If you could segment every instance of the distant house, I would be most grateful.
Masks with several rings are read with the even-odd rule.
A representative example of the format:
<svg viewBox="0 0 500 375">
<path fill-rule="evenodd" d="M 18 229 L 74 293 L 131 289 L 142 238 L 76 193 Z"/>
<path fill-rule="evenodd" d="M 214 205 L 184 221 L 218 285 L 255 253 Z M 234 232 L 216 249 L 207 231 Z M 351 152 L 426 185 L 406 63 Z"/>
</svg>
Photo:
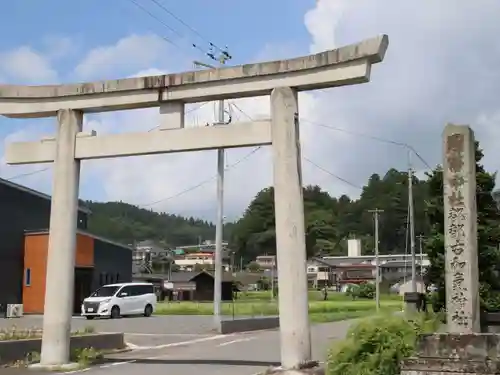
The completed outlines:
<svg viewBox="0 0 500 375">
<path fill-rule="evenodd" d="M 395 284 L 390 288 L 391 293 L 396 293 L 402 296 L 406 293 L 411 292 L 412 290 L 412 282 L 411 278 L 406 278 Z M 421 293 L 425 293 L 426 289 L 424 281 L 421 277 L 417 277 L 416 283 L 417 285 L 417 292 Z"/>
<path fill-rule="evenodd" d="M 172 272 L 170 277 L 166 275 L 143 274 L 134 276 L 134 280 L 139 281 L 145 281 L 154 283 L 159 289 L 160 299 L 177 300 L 212 301 L 214 294 L 214 278 L 213 274 L 207 271 L 181 271 L 177 272 Z M 233 301 L 233 293 L 237 288 L 232 275 L 228 273 L 224 273 L 222 283 L 222 294 L 221 299 L 224 301 Z"/>
<path fill-rule="evenodd" d="M 256 257 L 255 261 L 259 266 L 262 270 L 276 268 L 277 263 L 276 262 L 276 256 L 274 255 L 262 255 Z"/>
<path fill-rule="evenodd" d="M 396 282 L 405 278 L 411 278 L 412 269 L 411 262 L 397 261 L 392 262 L 388 262 L 380 265 L 380 270 L 383 281 Z M 416 264 L 417 275 L 420 275 L 422 267 L 418 264 Z"/>
<path fill-rule="evenodd" d="M 335 277 L 334 268 L 330 265 L 319 259 L 313 258 L 307 262 L 307 275 L 308 283 L 309 287 L 316 289 L 331 286 L 335 284 Z"/>
</svg>

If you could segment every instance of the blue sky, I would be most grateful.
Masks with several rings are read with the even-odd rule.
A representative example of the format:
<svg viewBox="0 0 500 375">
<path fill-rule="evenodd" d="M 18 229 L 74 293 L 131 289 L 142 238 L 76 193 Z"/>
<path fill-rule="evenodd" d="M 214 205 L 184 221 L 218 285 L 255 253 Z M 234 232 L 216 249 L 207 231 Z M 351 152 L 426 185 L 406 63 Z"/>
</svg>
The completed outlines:
<svg viewBox="0 0 500 375">
<path fill-rule="evenodd" d="M 71 37 L 77 48 L 57 66 L 63 81 L 72 81 L 71 71 L 85 52 L 99 45 L 111 44 L 124 36 L 132 34 L 144 34 L 152 32 L 176 41 L 178 36 L 140 9 L 129 0 L 78 0 L 72 1 L 48 0 L 42 2 L 34 0 L 20 0 L 3 4 L 0 19 L 0 30 L 3 35 L 10 35 L 0 41 L 0 48 L 9 50 L 26 44 L 37 50 L 47 49 L 47 39 Z M 246 63 L 253 58 L 268 44 L 285 45 L 291 42 L 299 49 L 306 52 L 309 40 L 307 31 L 302 21 L 305 11 L 315 5 L 313 0 L 276 0 L 272 1 L 256 0 L 249 5 L 238 7 L 233 0 L 189 0 L 185 1 L 159 0 L 164 5 L 207 39 L 222 47 L 228 45 L 234 57 L 234 64 Z M 201 52 L 191 47 L 190 43 L 194 42 L 204 48 L 207 43 L 149 0 L 133 0 L 159 17 L 181 34 L 188 40 L 178 42 L 189 54 L 198 59 L 202 58 Z M 124 73 L 118 70 L 116 74 Z"/>
<path fill-rule="evenodd" d="M 208 39 L 221 47 L 227 45 L 234 58 L 230 64 L 294 57 L 353 43 L 385 33 L 389 34 L 390 44 L 384 63 L 374 66 L 370 84 L 300 94 L 302 153 L 331 174 L 303 161 L 304 183 L 319 184 L 333 195 L 346 194 L 356 197 L 372 172 L 384 173 L 391 167 L 407 169 L 407 150 L 350 133 L 369 135 L 412 144 L 431 166 L 439 163 L 441 156 L 441 133 L 446 122 L 466 123 L 472 126 L 485 151 L 485 166 L 491 170 L 499 170 L 500 150 L 497 145 L 500 138 L 500 47 L 496 37 L 500 32 L 500 2 L 496 0 L 459 1 L 453 0 L 282 0 L 243 2 L 223 0 L 157 0 Z M 176 32 L 162 25 L 128 0 L 18 0 L 3 3 L 0 23 L 0 83 L 44 84 L 109 79 L 193 69 L 192 59 L 202 60 L 205 56 L 190 43 L 206 48 L 207 43 L 149 0 L 134 0 L 153 13 Z M 157 210 L 213 218 L 215 214 L 215 152 L 205 152 L 86 162 L 82 168 L 80 196 L 85 199 L 122 200 Z M 249 153 L 248 149 L 227 151 L 226 211 L 229 218 L 238 217 L 258 190 L 272 184 L 271 156 L 267 148 L 254 153 L 235 168 L 229 167 Z M 157 123 L 157 109 L 86 116 L 85 128 L 101 133 L 151 130 Z M 0 118 L 0 136 L 5 143 L 17 140 L 35 140 L 54 133 L 54 119 L 24 121 Z M 251 98 L 233 102 L 252 116 L 266 116 L 269 112 L 269 98 Z M 16 178 L 16 182 L 50 193 L 51 168 L 47 171 Z M 214 119 L 214 107 L 209 103 L 188 115 L 189 126 L 199 126 Z M 6 178 L 39 170 L 44 166 L 8 166 L 0 158 L 0 176 Z M 207 180 L 200 187 L 185 194 L 178 193 Z M 413 166 L 422 174 L 426 166 L 416 161 Z M 235 112 L 234 121 L 242 121 L 244 116 Z M 162 37 L 173 40 L 178 48 L 164 41 Z M 331 128 L 317 126 L 313 122 L 325 124 Z M 334 175 L 350 182 L 346 184 Z"/>
<path fill-rule="evenodd" d="M 268 45 L 284 45 L 283 52 L 300 51 L 307 53 L 308 34 L 305 27 L 296 27 L 301 23 L 305 10 L 312 5 L 313 1 L 275 1 L 270 3 L 263 0 L 254 1 L 251 7 L 235 7 L 233 2 L 227 0 L 205 1 L 201 0 L 179 1 L 159 1 L 163 5 L 202 35 L 203 39 L 150 0 L 135 1 L 177 31 L 170 30 L 129 0 L 102 1 L 98 0 L 80 0 L 68 2 L 57 0 L 40 1 L 32 0 L 21 0 L 4 4 L 0 17 L 0 32 L 10 37 L 0 40 L 0 50 L 9 51 L 24 45 L 38 52 L 49 54 L 60 46 L 64 49 L 64 56 L 56 57 L 52 66 L 57 72 L 57 82 L 74 82 L 74 69 L 89 50 L 101 45 L 109 45 L 128 35 L 143 35 L 153 33 L 171 40 L 182 49 L 165 42 L 161 48 L 175 53 L 177 61 L 168 61 L 174 70 L 192 69 L 190 60 L 195 59 L 209 63 L 215 63 L 201 53 L 200 49 L 209 50 L 207 40 L 223 48 L 227 45 L 233 57 L 232 64 L 239 64 L 253 60 L 262 51 L 269 55 L 271 50 L 264 51 Z M 112 79 L 136 73 L 126 61 L 115 61 L 112 72 L 92 75 L 88 79 Z M 97 199 L 106 199 L 105 195 L 99 185 L 84 180 L 82 188 L 85 195 Z M 24 121 L 0 120 L 0 136 L 4 136 L 16 130 Z M 19 79 L 13 82 L 32 84 L 55 83 L 42 78 L 34 81 Z M 40 127 L 50 129 L 52 120 L 37 120 Z M 274 51 L 272 57 L 279 57 L 280 51 Z M 191 43 L 196 43 L 201 49 L 192 48 Z M 178 33 L 185 37 L 180 39 Z"/>
</svg>

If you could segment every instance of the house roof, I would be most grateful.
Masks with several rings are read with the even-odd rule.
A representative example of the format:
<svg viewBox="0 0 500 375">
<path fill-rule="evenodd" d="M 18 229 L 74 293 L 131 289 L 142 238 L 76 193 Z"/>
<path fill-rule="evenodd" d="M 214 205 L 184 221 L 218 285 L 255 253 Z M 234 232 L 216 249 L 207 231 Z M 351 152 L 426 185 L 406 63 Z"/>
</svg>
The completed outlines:
<svg viewBox="0 0 500 375">
<path fill-rule="evenodd" d="M 380 265 L 381 268 L 397 268 L 406 267 L 411 268 L 411 261 L 406 262 L 402 261 L 390 261 L 392 262 L 387 262 Z M 416 266 L 419 267 L 421 266 L 417 263 Z"/>
<path fill-rule="evenodd" d="M 240 283 L 243 285 L 255 284 L 256 283 L 264 276 L 262 273 L 240 272 L 239 272 L 235 274 L 234 279 L 235 281 Z"/>
<path fill-rule="evenodd" d="M 197 277 L 202 274 L 207 274 L 213 278 L 214 276 L 212 272 L 203 270 L 204 271 L 182 271 L 172 272 L 169 280 L 167 275 L 163 276 L 169 281 L 174 282 L 188 282 L 192 281 Z M 223 272 L 222 282 L 229 282 L 234 281 L 232 274 L 228 272 Z"/>
<path fill-rule="evenodd" d="M 76 233 L 84 235 L 98 240 L 102 242 L 108 243 L 113 245 L 119 247 L 129 250 L 132 252 L 134 250 L 130 246 L 102 237 L 93 234 L 89 232 L 82 230 L 78 229 L 77 228 Z M 36 230 L 26 230 L 24 231 L 25 235 L 27 235 L 48 234 L 50 230 L 46 229 L 40 229 Z"/>
<path fill-rule="evenodd" d="M 343 266 L 356 265 L 360 265 L 367 264 L 365 260 L 351 260 L 343 258 L 344 259 L 331 259 L 333 258 L 327 259 L 313 258 L 312 260 L 315 262 L 328 266 Z"/>
<path fill-rule="evenodd" d="M 29 194 L 44 199 L 51 201 L 51 196 L 47 194 L 41 192 L 13 182 L 6 179 L 0 178 L 0 184 Z M 91 214 L 91 210 L 87 207 L 80 205 L 79 204 L 78 209 L 78 210 L 84 213 Z"/>
</svg>

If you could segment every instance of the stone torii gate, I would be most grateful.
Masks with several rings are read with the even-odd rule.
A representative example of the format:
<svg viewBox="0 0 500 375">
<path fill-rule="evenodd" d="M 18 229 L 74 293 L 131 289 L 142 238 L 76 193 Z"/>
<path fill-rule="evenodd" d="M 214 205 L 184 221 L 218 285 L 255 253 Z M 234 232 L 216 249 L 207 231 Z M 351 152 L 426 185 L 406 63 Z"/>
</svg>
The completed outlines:
<svg viewBox="0 0 500 375">
<path fill-rule="evenodd" d="M 54 137 L 32 142 L 20 142 L 7 145 L 6 158 L 8 164 L 54 163 L 54 169 L 41 358 L 41 366 L 59 366 L 69 363 L 69 341 L 73 294 L 77 209 L 81 160 L 264 145 L 272 145 L 273 152 L 277 252 L 280 294 L 279 299 L 281 348 L 281 361 L 284 369 L 295 368 L 311 360 L 311 347 L 308 314 L 305 237 L 302 188 L 297 92 L 370 82 L 371 64 L 382 62 L 388 45 L 388 37 L 383 35 L 359 43 L 312 55 L 293 59 L 182 73 L 88 83 L 33 87 L 9 85 L 0 85 L 0 114 L 13 118 L 32 118 L 57 117 L 57 133 Z M 220 127 L 184 128 L 184 107 L 186 103 L 258 96 L 271 95 L 271 119 Z M 150 107 L 159 107 L 161 126 L 154 132 L 116 134 L 99 136 L 94 131 L 82 132 L 83 114 Z"/>
</svg>

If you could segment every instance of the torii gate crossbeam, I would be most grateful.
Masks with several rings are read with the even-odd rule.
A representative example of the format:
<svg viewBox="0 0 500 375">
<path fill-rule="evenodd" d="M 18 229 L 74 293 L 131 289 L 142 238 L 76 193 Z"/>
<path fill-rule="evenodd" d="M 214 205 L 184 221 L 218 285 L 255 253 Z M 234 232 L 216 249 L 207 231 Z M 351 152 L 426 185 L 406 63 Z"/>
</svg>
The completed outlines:
<svg viewBox="0 0 500 375">
<path fill-rule="evenodd" d="M 360 43 L 300 58 L 185 73 L 78 84 L 30 87 L 26 86 L 0 85 L 0 115 L 16 118 L 58 117 L 57 135 L 39 141 L 14 143 L 7 146 L 6 157 L 8 164 L 22 164 L 54 162 L 53 193 L 51 211 L 41 362 L 42 367 L 60 366 L 69 362 L 69 341 L 73 294 L 78 191 L 81 160 L 271 144 L 273 148 L 277 255 L 278 260 L 281 360 L 284 369 L 296 368 L 311 360 L 311 348 L 308 309 L 306 258 L 297 92 L 370 82 L 371 64 L 382 62 L 388 45 L 388 37 L 384 35 Z M 257 96 L 270 94 L 271 106 L 271 120 L 235 124 L 225 127 L 184 128 L 184 103 Z M 159 107 L 160 123 L 158 131 L 147 133 L 134 133 L 99 136 L 92 131 L 82 132 L 83 114 L 87 113 L 142 108 Z"/>
</svg>

